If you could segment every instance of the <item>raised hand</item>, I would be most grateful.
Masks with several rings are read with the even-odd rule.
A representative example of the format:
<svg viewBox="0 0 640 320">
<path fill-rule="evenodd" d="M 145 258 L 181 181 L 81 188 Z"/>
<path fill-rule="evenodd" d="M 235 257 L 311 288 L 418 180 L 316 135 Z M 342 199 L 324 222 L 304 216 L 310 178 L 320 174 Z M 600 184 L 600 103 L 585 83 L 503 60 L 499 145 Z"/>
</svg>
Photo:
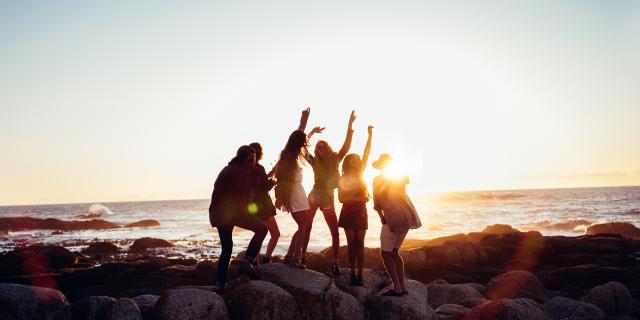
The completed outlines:
<svg viewBox="0 0 640 320">
<path fill-rule="evenodd" d="M 368 128 L 368 134 L 371 135 L 374 127 L 371 125 L 369 125 Z"/>
<path fill-rule="evenodd" d="M 351 115 L 350 113 L 349 124 L 349 128 L 353 127 L 352 126 L 352 125 L 356 119 L 355 110 L 352 110 Z"/>
<path fill-rule="evenodd" d="M 317 133 L 322 133 L 325 129 L 325 127 L 315 127 L 311 130 L 310 134 Z"/>
<path fill-rule="evenodd" d="M 307 123 L 310 113 L 310 109 L 309 107 L 304 110 L 303 110 L 301 115 L 300 122 L 298 129 L 299 130 L 303 132 L 304 132 L 306 127 Z"/>
</svg>

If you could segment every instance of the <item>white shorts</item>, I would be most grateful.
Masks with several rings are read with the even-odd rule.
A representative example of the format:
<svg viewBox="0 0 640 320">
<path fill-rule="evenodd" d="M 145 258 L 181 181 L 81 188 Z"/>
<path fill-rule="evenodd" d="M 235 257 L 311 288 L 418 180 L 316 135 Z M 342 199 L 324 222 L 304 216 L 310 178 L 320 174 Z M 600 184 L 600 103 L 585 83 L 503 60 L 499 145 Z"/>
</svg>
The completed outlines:
<svg viewBox="0 0 640 320">
<path fill-rule="evenodd" d="M 393 233 L 386 223 L 382 226 L 380 237 L 381 243 L 381 250 L 383 251 L 390 252 L 394 249 L 399 249 L 407 234 L 410 228 L 395 228 Z"/>
</svg>

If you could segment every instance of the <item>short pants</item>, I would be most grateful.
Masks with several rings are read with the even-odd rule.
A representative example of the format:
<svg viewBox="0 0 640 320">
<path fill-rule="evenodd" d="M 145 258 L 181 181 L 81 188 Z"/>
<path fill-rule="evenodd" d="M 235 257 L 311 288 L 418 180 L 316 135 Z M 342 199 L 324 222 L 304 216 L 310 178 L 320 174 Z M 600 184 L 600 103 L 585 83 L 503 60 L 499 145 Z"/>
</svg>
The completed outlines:
<svg viewBox="0 0 640 320">
<path fill-rule="evenodd" d="M 393 232 L 386 223 L 382 227 L 380 236 L 381 244 L 381 250 L 383 251 L 390 252 L 394 249 L 399 249 L 407 234 L 410 228 L 400 228 L 396 227 Z"/>
</svg>

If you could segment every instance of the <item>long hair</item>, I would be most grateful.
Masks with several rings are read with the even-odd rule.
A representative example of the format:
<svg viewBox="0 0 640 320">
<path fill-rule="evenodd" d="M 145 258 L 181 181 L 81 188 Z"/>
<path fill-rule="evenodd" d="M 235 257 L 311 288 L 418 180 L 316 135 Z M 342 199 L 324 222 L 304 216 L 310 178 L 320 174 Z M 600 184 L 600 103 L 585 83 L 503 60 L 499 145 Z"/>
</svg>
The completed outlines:
<svg viewBox="0 0 640 320">
<path fill-rule="evenodd" d="M 263 153 L 261 144 L 258 142 L 254 142 L 249 144 L 249 146 L 255 150 L 256 154 L 256 160 L 258 161 L 262 159 Z"/>
<path fill-rule="evenodd" d="M 328 156 L 334 155 L 335 153 L 332 148 L 327 141 L 323 140 L 318 140 L 318 142 L 316 144 L 316 148 L 314 151 L 314 156 L 318 159 L 324 160 L 325 157 L 320 157 L 317 151 L 317 147 L 321 144 L 325 144 L 324 145 L 326 149 L 325 154 Z"/>
<path fill-rule="evenodd" d="M 354 190 L 360 190 L 361 193 L 368 198 L 369 196 L 363 172 L 360 170 L 361 160 L 359 155 L 355 153 L 347 154 L 342 163 L 342 175 L 340 179 L 339 192 L 353 190 L 352 188 L 357 188 Z M 352 165 L 351 163 L 352 159 L 357 159 L 358 161 L 357 165 Z"/>
<path fill-rule="evenodd" d="M 307 146 L 307 141 L 306 134 L 299 130 L 295 130 L 289 137 L 284 149 L 281 151 L 277 169 L 275 175 L 277 180 L 291 181 L 293 179 L 294 169 L 302 162 L 301 159 L 303 147 Z"/>
</svg>

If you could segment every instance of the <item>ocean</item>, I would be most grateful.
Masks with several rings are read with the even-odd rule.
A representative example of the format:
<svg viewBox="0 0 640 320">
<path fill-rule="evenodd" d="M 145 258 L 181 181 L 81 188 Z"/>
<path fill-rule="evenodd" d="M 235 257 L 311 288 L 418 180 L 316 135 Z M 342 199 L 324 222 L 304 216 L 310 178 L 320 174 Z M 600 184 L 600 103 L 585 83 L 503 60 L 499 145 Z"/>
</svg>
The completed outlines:
<svg viewBox="0 0 640 320">
<path fill-rule="evenodd" d="M 625 221 L 640 225 L 640 187 L 609 187 L 603 188 L 549 189 L 436 193 L 413 198 L 423 224 L 421 228 L 409 232 L 408 238 L 419 239 L 429 239 L 453 234 L 480 231 L 486 226 L 494 224 L 508 224 L 522 231 L 537 230 L 546 235 L 560 235 L 575 236 L 583 234 L 589 225 L 602 222 Z M 107 240 L 125 247 L 134 240 L 143 237 L 154 237 L 173 241 L 176 246 L 173 250 L 185 256 L 203 258 L 217 255 L 220 249 L 216 230 L 210 227 L 208 217 L 209 199 L 193 200 L 98 203 L 13 206 L 0 206 L 0 217 L 26 216 L 40 218 L 53 218 L 65 220 L 79 220 L 81 215 L 89 214 L 121 225 L 145 219 L 156 219 L 162 226 L 147 228 L 123 228 L 104 230 L 65 231 L 61 234 L 54 234 L 54 230 L 36 230 L 11 232 L 0 235 L 0 250 L 10 250 L 17 245 L 26 245 L 34 243 L 56 243 L 80 249 L 91 240 Z M 318 251 L 331 245 L 330 235 L 322 214 L 318 211 L 315 217 L 308 251 Z M 279 212 L 276 217 L 282 234 L 274 254 L 284 254 L 295 231 L 295 223 L 289 213 Z M 366 234 L 365 245 L 371 247 L 379 247 L 380 222 L 376 212 L 369 208 L 369 229 Z M 252 233 L 236 228 L 234 235 L 234 252 L 245 250 Z M 341 244 L 347 243 L 341 229 Z"/>
</svg>

